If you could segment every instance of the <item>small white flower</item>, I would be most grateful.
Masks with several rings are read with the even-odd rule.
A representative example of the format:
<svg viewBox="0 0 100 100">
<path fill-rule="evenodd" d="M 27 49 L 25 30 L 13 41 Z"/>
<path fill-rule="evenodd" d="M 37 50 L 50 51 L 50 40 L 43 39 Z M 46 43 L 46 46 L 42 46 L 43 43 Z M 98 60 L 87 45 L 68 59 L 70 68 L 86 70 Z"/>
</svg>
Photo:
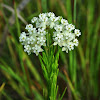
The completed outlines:
<svg viewBox="0 0 100 100">
<path fill-rule="evenodd" d="M 30 39 L 30 43 L 33 44 L 35 43 L 33 42 L 37 42 L 36 41 L 35 37 L 31 36 Z"/>
<path fill-rule="evenodd" d="M 75 30 L 75 35 L 79 37 L 81 34 L 80 30 L 76 29 Z"/>
<path fill-rule="evenodd" d="M 60 16 L 56 17 L 60 22 L 62 18 L 62 17 L 63 16 Z"/>
<path fill-rule="evenodd" d="M 50 12 L 46 14 L 50 17 L 54 17 L 56 15 L 54 13 Z"/>
<path fill-rule="evenodd" d="M 26 37 L 26 39 L 28 46 L 31 42 L 29 36 L 27 39 Z"/>
<path fill-rule="evenodd" d="M 64 34 L 61 33 L 57 34 L 58 39 L 63 39 L 63 35 Z"/>
<path fill-rule="evenodd" d="M 57 31 L 62 31 L 62 25 L 55 25 L 57 26 L 53 28 Z"/>
<path fill-rule="evenodd" d="M 24 51 L 28 53 L 30 53 L 31 47 L 29 45 L 25 45 L 24 47 Z"/>
<path fill-rule="evenodd" d="M 66 50 L 66 53 L 68 53 L 68 47 Z"/>
<path fill-rule="evenodd" d="M 61 48 L 62 46 L 62 41 L 64 40 L 63 35 L 62 33 L 58 33 L 58 35 L 57 33 L 55 37 L 54 35 L 54 41 L 55 41 L 53 45 L 54 45 L 58 44 Z"/>
<path fill-rule="evenodd" d="M 64 19 L 61 19 L 61 23 L 64 25 L 68 25 L 68 21 Z"/>
<path fill-rule="evenodd" d="M 62 51 L 66 51 L 67 54 L 68 52 L 68 48 L 66 47 L 62 47 Z"/>
<path fill-rule="evenodd" d="M 79 43 L 77 39 L 74 39 L 73 42 L 75 46 L 78 46 Z"/>
<path fill-rule="evenodd" d="M 28 30 L 29 34 L 37 33 L 37 32 L 36 28 L 32 28 Z"/>
<path fill-rule="evenodd" d="M 68 40 L 71 41 L 74 39 L 75 39 L 75 34 L 71 33 L 70 34 Z"/>
<path fill-rule="evenodd" d="M 68 39 L 70 37 L 71 33 L 69 31 L 65 30 L 64 32 L 63 30 L 63 33 L 66 39 Z"/>
<path fill-rule="evenodd" d="M 45 43 L 46 39 L 45 37 L 38 37 L 37 40 L 37 44 L 43 45 Z"/>
<path fill-rule="evenodd" d="M 38 28 L 38 33 L 36 34 L 43 35 L 41 36 L 46 35 L 46 33 L 45 28 Z"/>
<path fill-rule="evenodd" d="M 70 43 L 69 41 L 68 46 L 69 51 L 73 50 L 74 49 L 74 45 L 71 41 Z"/>
<path fill-rule="evenodd" d="M 46 17 L 46 14 L 44 13 L 40 14 L 39 13 L 39 17 L 41 20 Z"/>
<path fill-rule="evenodd" d="M 62 51 L 66 51 L 66 47 L 64 47 L 63 46 Z"/>
<path fill-rule="evenodd" d="M 51 21 L 55 22 L 60 18 L 57 17 L 50 17 Z"/>
<path fill-rule="evenodd" d="M 36 46 L 32 47 L 33 52 L 37 55 L 40 54 L 38 53 L 43 51 L 43 49 L 38 45 L 34 45 Z"/>
<path fill-rule="evenodd" d="M 30 21 L 33 23 L 34 23 L 39 19 L 36 17 L 32 17 L 34 18 Z"/>
<path fill-rule="evenodd" d="M 67 30 L 70 31 L 74 30 L 75 28 L 75 26 L 71 24 L 68 24 L 66 27 Z"/>
<path fill-rule="evenodd" d="M 29 30 L 33 28 L 33 25 L 32 24 L 28 24 L 28 26 L 27 24 L 25 29 Z"/>
<path fill-rule="evenodd" d="M 46 22 L 42 22 L 40 25 L 40 27 L 44 28 L 45 30 L 46 28 Z"/>
<path fill-rule="evenodd" d="M 36 24 L 36 28 L 40 28 L 41 27 L 41 23 L 43 22 L 37 21 Z"/>
<path fill-rule="evenodd" d="M 54 41 L 53 45 L 57 45 L 59 43 L 55 42 Z"/>
<path fill-rule="evenodd" d="M 27 40 L 26 39 L 26 33 L 24 32 L 22 32 L 20 38 L 19 36 L 20 42 Z"/>
<path fill-rule="evenodd" d="M 48 20 L 48 17 L 43 17 L 41 20 L 45 22 L 49 21 Z"/>
<path fill-rule="evenodd" d="M 52 22 L 51 21 L 50 26 L 51 29 L 54 28 L 55 24 L 56 23 Z"/>
</svg>

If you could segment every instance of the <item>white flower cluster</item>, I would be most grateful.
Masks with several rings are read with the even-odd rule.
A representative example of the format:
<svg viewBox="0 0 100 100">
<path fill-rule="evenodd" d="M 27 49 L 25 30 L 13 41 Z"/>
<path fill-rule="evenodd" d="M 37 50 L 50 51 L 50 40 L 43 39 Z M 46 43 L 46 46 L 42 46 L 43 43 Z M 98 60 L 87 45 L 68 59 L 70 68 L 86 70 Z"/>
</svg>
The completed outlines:
<svg viewBox="0 0 100 100">
<path fill-rule="evenodd" d="M 54 13 L 50 12 L 49 13 L 45 13 L 39 14 L 39 17 L 32 17 L 34 18 L 30 21 L 34 24 L 27 24 L 25 29 L 29 32 L 28 33 L 22 32 L 19 38 L 21 43 L 22 43 L 23 46 L 24 44 L 24 51 L 28 53 L 29 54 L 33 53 L 32 52 L 36 54 L 37 55 L 38 55 L 40 51 L 41 52 L 43 51 L 42 46 L 46 46 L 46 35 L 48 34 L 47 29 L 48 31 L 48 27 L 50 29 L 54 29 L 53 35 L 53 39 L 54 41 L 53 45 L 60 45 L 58 46 L 62 47 L 62 51 L 66 51 L 67 52 L 74 49 L 74 46 L 78 46 L 78 41 L 76 37 L 79 37 L 81 34 L 80 30 L 76 29 L 75 30 L 75 26 L 71 24 L 69 24 L 67 20 L 62 18 L 61 16 L 56 17 Z M 36 27 L 34 29 L 33 25 Z"/>
</svg>

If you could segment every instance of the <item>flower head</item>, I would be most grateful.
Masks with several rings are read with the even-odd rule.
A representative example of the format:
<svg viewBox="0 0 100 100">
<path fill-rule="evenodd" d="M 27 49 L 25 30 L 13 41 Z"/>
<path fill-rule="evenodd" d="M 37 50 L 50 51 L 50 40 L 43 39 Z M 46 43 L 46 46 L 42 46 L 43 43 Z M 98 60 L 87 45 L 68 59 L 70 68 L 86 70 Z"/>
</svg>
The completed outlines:
<svg viewBox="0 0 100 100">
<path fill-rule="evenodd" d="M 26 28 L 25 28 L 28 32 L 29 33 L 22 32 L 19 38 L 19 40 L 22 44 L 23 46 L 24 44 L 24 51 L 28 53 L 29 54 L 33 53 L 32 52 L 36 54 L 37 55 L 44 50 L 41 48 L 44 46 L 46 46 L 47 42 L 46 42 L 47 40 L 46 35 L 49 34 L 48 29 L 53 29 L 53 31 L 51 35 L 53 39 L 53 45 L 60 45 L 58 46 L 62 47 L 62 51 L 66 51 L 67 54 L 69 50 L 70 51 L 74 49 L 74 46 L 78 46 L 79 43 L 77 38 L 75 37 L 79 37 L 81 34 L 80 30 L 74 28 L 76 27 L 72 24 L 69 24 L 67 20 L 62 18 L 61 16 L 56 17 L 54 13 L 52 12 L 48 12 L 50 13 L 43 13 L 39 14 L 39 17 L 33 17 L 31 21 L 31 22 L 35 24 L 30 24 L 26 25 Z"/>
</svg>

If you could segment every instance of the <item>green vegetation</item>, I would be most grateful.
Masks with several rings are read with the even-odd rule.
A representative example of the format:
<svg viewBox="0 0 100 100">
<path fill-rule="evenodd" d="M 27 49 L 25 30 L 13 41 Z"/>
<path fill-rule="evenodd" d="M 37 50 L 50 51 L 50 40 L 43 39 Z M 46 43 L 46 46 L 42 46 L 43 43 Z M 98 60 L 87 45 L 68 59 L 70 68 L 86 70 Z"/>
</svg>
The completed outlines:
<svg viewBox="0 0 100 100">
<path fill-rule="evenodd" d="M 57 95 L 58 99 L 58 100 L 100 100 L 100 85 L 99 87 L 100 81 L 100 47 L 100 12 L 100 8 L 99 3 L 100 5 L 100 0 L 45 0 L 23 0 L 28 2 L 28 4 L 24 6 L 25 5 L 20 6 L 21 0 L 0 0 L 0 100 L 44 100 L 44 98 L 47 94 L 46 95 L 47 91 L 46 83 L 43 76 L 42 69 L 40 64 L 39 59 L 40 58 L 42 63 L 43 58 L 40 57 L 38 58 L 35 54 L 31 54 L 29 57 L 23 50 L 22 46 L 19 42 L 19 38 L 20 32 L 24 31 L 25 25 L 31 21 L 32 17 L 36 16 L 40 13 L 45 12 L 50 12 L 50 11 L 54 12 L 57 16 L 61 16 L 68 20 L 70 24 L 71 23 L 75 24 L 76 28 L 80 29 L 82 34 L 79 39 L 79 46 L 72 51 L 67 54 L 65 52 L 61 52 L 60 54 L 58 79 L 57 84 L 59 85 L 58 90 L 58 94 L 62 95 L 61 96 Z M 20 13 L 17 13 L 17 9 L 18 11 L 20 10 Z M 19 10 L 18 8 L 19 6 L 21 8 Z M 53 62 L 55 60 L 51 58 Z M 49 62 L 45 62 L 43 63 L 47 63 Z M 62 98 L 63 95 L 63 99 Z"/>
</svg>

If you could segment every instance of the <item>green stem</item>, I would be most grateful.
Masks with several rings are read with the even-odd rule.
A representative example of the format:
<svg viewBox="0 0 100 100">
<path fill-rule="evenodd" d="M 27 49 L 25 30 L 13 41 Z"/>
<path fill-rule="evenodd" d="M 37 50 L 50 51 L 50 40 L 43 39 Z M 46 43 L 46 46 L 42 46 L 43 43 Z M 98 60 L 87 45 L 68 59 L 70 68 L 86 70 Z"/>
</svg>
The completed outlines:
<svg viewBox="0 0 100 100">
<path fill-rule="evenodd" d="M 52 56 L 51 52 L 53 51 L 53 47 L 52 49 L 49 50 L 51 50 L 49 54 L 49 57 L 52 59 L 47 61 L 50 61 L 48 63 L 50 64 L 49 69 L 50 67 L 50 73 L 48 73 L 49 75 L 49 79 L 47 83 L 48 87 L 48 99 L 46 100 L 56 100 L 57 92 L 58 88 L 57 90 L 57 84 L 58 70 L 59 72 L 58 66 L 59 54 L 60 50 L 59 49 L 55 56 L 54 57 L 54 53 Z M 48 66 L 47 65 L 47 67 L 48 67 Z"/>
<path fill-rule="evenodd" d="M 74 25 L 76 22 L 76 0 L 74 0 Z"/>
<path fill-rule="evenodd" d="M 56 54 L 55 54 L 54 50 L 53 46 L 51 49 L 49 46 L 48 50 L 51 51 L 49 53 L 47 52 L 48 53 L 44 52 L 43 51 L 42 55 L 43 56 L 39 55 L 39 60 L 40 58 L 41 65 L 43 72 L 43 74 L 47 84 L 47 92 L 48 90 L 47 100 L 56 100 L 57 93 L 58 89 L 57 84 L 57 78 L 59 69 L 58 68 L 59 53 L 60 50 L 58 50 Z M 55 55 L 54 57 L 54 53 Z"/>
</svg>

